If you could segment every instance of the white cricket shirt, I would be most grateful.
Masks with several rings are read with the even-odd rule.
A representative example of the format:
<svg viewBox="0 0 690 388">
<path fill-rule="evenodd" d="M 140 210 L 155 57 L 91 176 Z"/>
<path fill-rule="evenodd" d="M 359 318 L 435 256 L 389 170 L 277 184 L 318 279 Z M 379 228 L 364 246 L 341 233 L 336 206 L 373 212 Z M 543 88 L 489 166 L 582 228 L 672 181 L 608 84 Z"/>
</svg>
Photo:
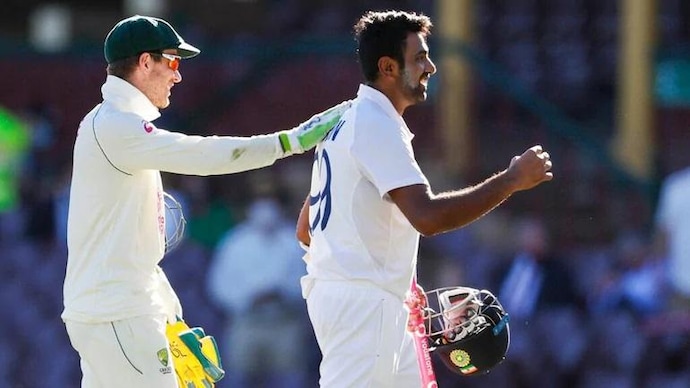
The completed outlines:
<svg viewBox="0 0 690 388">
<path fill-rule="evenodd" d="M 64 287 L 64 304 L 63 319 L 85 322 L 107 322 L 141 315 L 162 313 L 168 315 L 179 313 L 179 301 L 158 264 L 163 257 L 165 240 L 164 205 L 160 171 L 192 175 L 224 174 L 268 166 L 283 155 L 277 135 L 265 135 L 248 138 L 190 136 L 157 128 L 150 122 L 160 116 L 159 111 L 144 94 L 127 82 L 109 75 L 102 89 L 103 101 L 84 117 L 79 127 L 75 144 L 68 221 L 68 257 Z"/>
<path fill-rule="evenodd" d="M 415 269 L 420 236 L 400 210 L 390 199 L 387 193 L 393 189 L 416 184 L 429 184 L 416 162 L 411 142 L 413 137 L 405 122 L 384 94 L 366 85 L 361 85 L 352 107 L 343 116 L 341 121 L 316 149 L 311 182 L 309 216 L 311 239 L 307 269 L 308 273 L 303 280 L 305 291 L 313 280 L 347 280 L 371 283 L 403 298 L 410 285 L 411 278 Z"/>
</svg>

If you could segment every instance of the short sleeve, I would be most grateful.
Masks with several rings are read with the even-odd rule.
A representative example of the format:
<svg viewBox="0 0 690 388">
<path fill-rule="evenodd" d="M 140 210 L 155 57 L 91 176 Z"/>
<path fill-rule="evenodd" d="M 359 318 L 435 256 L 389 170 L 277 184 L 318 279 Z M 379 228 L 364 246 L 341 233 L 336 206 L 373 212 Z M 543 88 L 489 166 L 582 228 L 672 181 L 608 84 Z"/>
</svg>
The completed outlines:
<svg viewBox="0 0 690 388">
<path fill-rule="evenodd" d="M 386 117 L 363 119 L 355 125 L 357 129 L 351 152 L 365 176 L 369 179 L 383 198 L 390 191 L 397 188 L 418 184 L 428 185 L 428 181 L 422 172 L 415 158 L 411 141 L 413 136 L 404 124 Z"/>
</svg>

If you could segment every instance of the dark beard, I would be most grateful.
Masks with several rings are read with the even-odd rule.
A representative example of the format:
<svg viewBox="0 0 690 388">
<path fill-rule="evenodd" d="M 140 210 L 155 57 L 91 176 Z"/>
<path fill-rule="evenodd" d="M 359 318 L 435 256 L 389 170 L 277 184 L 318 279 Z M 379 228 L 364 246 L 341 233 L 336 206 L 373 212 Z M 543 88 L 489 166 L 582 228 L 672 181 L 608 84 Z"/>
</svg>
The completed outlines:
<svg viewBox="0 0 690 388">
<path fill-rule="evenodd" d="M 418 103 L 426 101 L 427 97 L 426 91 L 423 86 L 420 84 L 416 86 L 418 87 L 412 88 L 407 87 L 407 93 L 410 97 L 413 102 Z"/>
</svg>

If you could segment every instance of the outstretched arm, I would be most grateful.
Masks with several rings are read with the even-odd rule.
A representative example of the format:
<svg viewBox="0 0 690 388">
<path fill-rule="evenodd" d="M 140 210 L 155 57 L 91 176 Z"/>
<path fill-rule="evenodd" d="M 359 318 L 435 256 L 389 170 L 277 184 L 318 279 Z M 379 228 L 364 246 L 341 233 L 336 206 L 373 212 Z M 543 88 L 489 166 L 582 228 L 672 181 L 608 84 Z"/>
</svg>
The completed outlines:
<svg viewBox="0 0 690 388">
<path fill-rule="evenodd" d="M 102 151 L 112 165 L 126 174 L 132 174 L 136 171 L 151 169 L 180 174 L 195 175 L 217 175 L 241 172 L 269 166 L 279 159 L 311 150 L 321 141 L 338 122 L 343 113 L 350 107 L 352 101 L 348 100 L 315 115 L 294 128 L 269 134 L 243 137 L 239 136 L 205 136 L 189 135 L 157 128 L 150 122 L 141 123 L 141 119 L 130 117 L 113 122 L 97 121 L 95 128 L 88 128 L 89 132 L 93 131 Z"/>
<path fill-rule="evenodd" d="M 517 191 L 527 190 L 553 178 L 551 170 L 552 165 L 549 154 L 542 150 L 541 146 L 534 146 L 525 151 L 522 155 L 513 157 L 508 168 L 487 179 L 478 185 L 455 191 L 439 194 L 433 194 L 427 185 L 415 185 L 398 188 L 390 191 L 389 195 L 417 231 L 426 236 L 440 233 L 459 228 L 468 224 L 479 218 L 499 205 Z"/>
</svg>

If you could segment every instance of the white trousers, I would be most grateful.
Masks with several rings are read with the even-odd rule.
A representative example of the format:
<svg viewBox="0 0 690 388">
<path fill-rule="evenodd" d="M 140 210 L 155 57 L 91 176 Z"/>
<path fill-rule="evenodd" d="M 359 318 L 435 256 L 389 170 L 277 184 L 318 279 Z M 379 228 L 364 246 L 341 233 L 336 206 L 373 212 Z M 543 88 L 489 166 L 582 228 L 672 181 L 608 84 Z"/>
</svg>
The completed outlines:
<svg viewBox="0 0 690 388">
<path fill-rule="evenodd" d="M 90 324 L 71 321 L 64 322 L 73 348 L 79 353 L 82 376 L 81 388 L 178 388 L 165 331 L 167 319 L 162 316 L 142 316 L 113 322 Z"/>
<path fill-rule="evenodd" d="M 322 353 L 322 360 L 320 366 L 320 386 L 326 388 L 419 388 L 421 384 L 412 337 L 406 333 L 407 313 L 401 300 L 394 295 L 366 283 L 315 280 L 307 296 L 307 307 L 318 344 Z"/>
</svg>

